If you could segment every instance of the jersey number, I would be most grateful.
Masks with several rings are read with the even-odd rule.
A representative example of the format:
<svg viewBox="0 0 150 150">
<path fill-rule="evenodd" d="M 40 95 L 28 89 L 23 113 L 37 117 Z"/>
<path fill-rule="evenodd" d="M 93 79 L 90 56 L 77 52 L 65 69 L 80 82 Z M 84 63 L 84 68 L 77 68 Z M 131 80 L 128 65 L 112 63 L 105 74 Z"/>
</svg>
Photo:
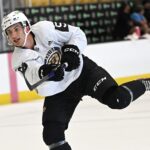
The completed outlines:
<svg viewBox="0 0 150 150">
<path fill-rule="evenodd" d="M 57 30 L 66 32 L 69 31 L 68 25 L 65 23 L 58 22 L 54 22 L 55 29 L 57 29 Z"/>
</svg>

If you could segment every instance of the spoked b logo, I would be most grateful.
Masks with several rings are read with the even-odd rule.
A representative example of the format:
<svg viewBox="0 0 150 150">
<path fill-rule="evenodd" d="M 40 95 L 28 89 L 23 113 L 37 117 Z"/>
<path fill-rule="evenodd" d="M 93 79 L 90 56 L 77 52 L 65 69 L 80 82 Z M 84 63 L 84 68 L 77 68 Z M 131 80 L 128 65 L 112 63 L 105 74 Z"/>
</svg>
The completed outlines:
<svg viewBox="0 0 150 150">
<path fill-rule="evenodd" d="M 60 64 L 61 58 L 61 50 L 60 52 L 59 48 L 51 48 L 47 53 L 45 59 L 45 64 Z"/>
</svg>

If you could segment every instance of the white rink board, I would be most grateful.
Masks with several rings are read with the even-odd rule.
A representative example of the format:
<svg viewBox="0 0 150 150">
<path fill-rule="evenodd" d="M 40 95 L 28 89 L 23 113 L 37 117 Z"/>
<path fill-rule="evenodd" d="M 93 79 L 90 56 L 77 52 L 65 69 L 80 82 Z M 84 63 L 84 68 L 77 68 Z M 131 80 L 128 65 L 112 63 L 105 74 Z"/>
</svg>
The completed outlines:
<svg viewBox="0 0 150 150">
<path fill-rule="evenodd" d="M 132 103 L 129 107 L 123 110 L 112 110 L 105 106 L 97 102 L 96 100 L 89 97 L 85 97 L 78 106 L 72 119 L 69 128 L 66 133 L 68 142 L 72 145 L 72 150 L 150 150 L 150 93 L 146 93 L 145 95 L 141 97 L 136 101 Z M 15 104 L 7 106 L 0 106 L 0 149 L 5 150 L 49 150 L 44 144 L 42 140 L 42 125 L 41 127 L 42 100 L 34 102 L 28 103 Z"/>
<path fill-rule="evenodd" d="M 9 81 L 10 83 L 9 79 L 9 75 L 8 64 L 7 55 L 5 54 L 1 54 L 0 57 L 0 69 L 1 67 L 0 72 L 0 94 L 10 93 L 10 84 Z"/>
<path fill-rule="evenodd" d="M 115 78 L 120 77 L 132 76 L 139 75 L 147 73 L 150 73 L 150 48 L 150 40 L 138 40 L 134 41 L 129 41 L 117 42 L 105 43 L 99 44 L 89 45 L 85 51 L 84 54 L 88 56 L 92 59 L 99 65 L 103 67 Z"/>
</svg>

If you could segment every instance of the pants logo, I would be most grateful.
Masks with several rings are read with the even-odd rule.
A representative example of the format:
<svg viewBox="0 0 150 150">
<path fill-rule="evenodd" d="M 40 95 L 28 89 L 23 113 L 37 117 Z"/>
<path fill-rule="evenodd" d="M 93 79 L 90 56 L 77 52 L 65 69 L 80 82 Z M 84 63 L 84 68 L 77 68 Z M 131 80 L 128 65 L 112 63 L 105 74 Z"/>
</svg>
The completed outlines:
<svg viewBox="0 0 150 150">
<path fill-rule="evenodd" d="M 104 82 L 104 81 L 108 78 L 104 77 L 99 80 L 98 81 L 94 86 L 93 90 L 95 93 L 97 89 L 100 84 Z"/>
</svg>

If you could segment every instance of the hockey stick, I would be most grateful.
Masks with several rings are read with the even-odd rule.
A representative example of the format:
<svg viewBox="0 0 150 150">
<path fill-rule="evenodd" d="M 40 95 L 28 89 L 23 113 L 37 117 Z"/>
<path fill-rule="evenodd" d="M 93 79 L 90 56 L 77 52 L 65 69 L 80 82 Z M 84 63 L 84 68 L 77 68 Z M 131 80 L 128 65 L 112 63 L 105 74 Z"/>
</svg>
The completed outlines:
<svg viewBox="0 0 150 150">
<path fill-rule="evenodd" d="M 47 80 L 55 76 L 55 71 L 51 71 L 48 75 L 45 76 L 40 80 L 32 85 L 31 85 L 25 77 L 24 75 L 25 81 L 28 87 L 31 91 L 38 87 L 40 85 Z M 67 68 L 68 64 L 66 63 L 65 63 L 60 66 L 64 69 Z"/>
</svg>

